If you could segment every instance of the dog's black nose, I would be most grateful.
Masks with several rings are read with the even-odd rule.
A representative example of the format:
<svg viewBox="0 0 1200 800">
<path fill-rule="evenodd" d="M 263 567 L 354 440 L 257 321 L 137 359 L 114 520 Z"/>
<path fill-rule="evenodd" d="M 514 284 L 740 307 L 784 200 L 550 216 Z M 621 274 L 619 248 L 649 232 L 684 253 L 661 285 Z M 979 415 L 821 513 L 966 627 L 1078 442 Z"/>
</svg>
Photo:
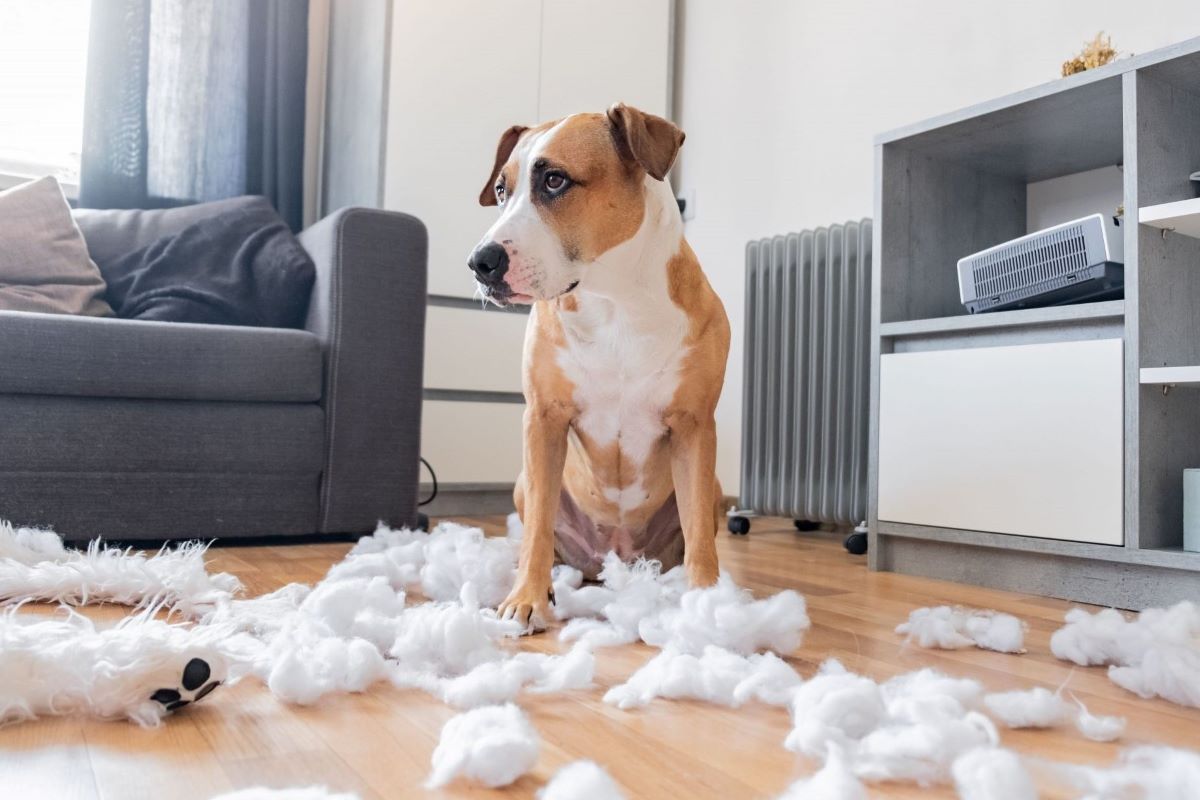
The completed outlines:
<svg viewBox="0 0 1200 800">
<path fill-rule="evenodd" d="M 508 255 L 503 245 L 496 242 L 489 242 L 475 248 L 468 261 L 468 265 L 481 282 L 489 284 L 498 284 L 502 279 L 508 268 Z"/>
</svg>

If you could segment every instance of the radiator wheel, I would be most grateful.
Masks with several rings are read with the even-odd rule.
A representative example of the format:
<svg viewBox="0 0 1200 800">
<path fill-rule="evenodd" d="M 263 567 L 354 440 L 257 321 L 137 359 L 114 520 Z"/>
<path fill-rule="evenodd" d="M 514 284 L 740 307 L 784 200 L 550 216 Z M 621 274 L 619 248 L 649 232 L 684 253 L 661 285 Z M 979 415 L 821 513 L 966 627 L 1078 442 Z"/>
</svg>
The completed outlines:
<svg viewBox="0 0 1200 800">
<path fill-rule="evenodd" d="M 751 525 L 750 521 L 747 517 L 739 516 L 732 516 L 728 518 L 727 527 L 730 533 L 734 535 L 745 535 L 749 533 Z"/>
<path fill-rule="evenodd" d="M 428 532 L 430 525 L 430 519 L 428 515 L 418 512 L 417 517 L 417 526 L 419 530 Z"/>
<path fill-rule="evenodd" d="M 793 519 L 794 525 L 797 531 L 804 532 L 809 532 L 818 530 L 821 523 L 804 519 Z"/>
<path fill-rule="evenodd" d="M 850 553 L 856 555 L 862 555 L 866 553 L 868 549 L 868 537 L 866 533 L 854 532 L 847 536 L 844 542 L 845 549 Z"/>
</svg>

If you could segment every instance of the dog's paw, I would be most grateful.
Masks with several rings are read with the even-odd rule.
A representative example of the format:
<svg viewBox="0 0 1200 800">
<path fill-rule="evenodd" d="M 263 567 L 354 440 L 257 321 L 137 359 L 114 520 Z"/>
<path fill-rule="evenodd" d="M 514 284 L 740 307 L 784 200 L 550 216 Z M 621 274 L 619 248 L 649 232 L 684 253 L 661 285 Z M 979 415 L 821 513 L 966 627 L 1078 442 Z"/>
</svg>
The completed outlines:
<svg viewBox="0 0 1200 800">
<path fill-rule="evenodd" d="M 221 684 L 221 680 L 213 680 L 213 670 L 209 662 L 199 657 L 188 660 L 182 671 L 178 686 L 159 688 L 152 694 L 150 699 L 159 703 L 169 712 L 181 708 L 204 698 Z"/>
<path fill-rule="evenodd" d="M 497 607 L 497 614 L 502 619 L 519 621 L 525 628 L 525 635 L 546 630 L 548 620 L 554 618 L 549 607 L 553 596 L 551 587 L 536 587 L 525 585 L 518 585 L 512 590 L 507 598 Z"/>
</svg>

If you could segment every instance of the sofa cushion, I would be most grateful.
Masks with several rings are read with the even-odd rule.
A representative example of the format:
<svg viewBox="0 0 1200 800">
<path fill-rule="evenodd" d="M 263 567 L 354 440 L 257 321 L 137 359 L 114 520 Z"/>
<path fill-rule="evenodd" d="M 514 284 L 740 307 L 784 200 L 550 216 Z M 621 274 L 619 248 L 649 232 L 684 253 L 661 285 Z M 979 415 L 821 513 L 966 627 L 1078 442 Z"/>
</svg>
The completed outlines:
<svg viewBox="0 0 1200 800">
<path fill-rule="evenodd" d="M 322 355 L 319 340 L 308 331 L 140 321 L 0 311 L 0 394 L 30 394 L 128 398 L 275 402 L 317 402 L 322 392 Z"/>
<path fill-rule="evenodd" d="M 68 314 L 111 315 L 112 311 L 103 298 L 105 284 L 95 263 L 90 259 L 84 239 L 72 218 L 70 210 L 57 181 L 50 176 L 0 192 L 0 309 Z"/>
<path fill-rule="evenodd" d="M 316 404 L 278 403 L 188 402 L 124 399 L 0 395 L 0 451 L 4 457 L 0 469 L 35 473 L 119 471 L 129 473 L 230 473 L 249 474 L 286 473 L 319 474 L 324 460 L 324 411 Z"/>
</svg>

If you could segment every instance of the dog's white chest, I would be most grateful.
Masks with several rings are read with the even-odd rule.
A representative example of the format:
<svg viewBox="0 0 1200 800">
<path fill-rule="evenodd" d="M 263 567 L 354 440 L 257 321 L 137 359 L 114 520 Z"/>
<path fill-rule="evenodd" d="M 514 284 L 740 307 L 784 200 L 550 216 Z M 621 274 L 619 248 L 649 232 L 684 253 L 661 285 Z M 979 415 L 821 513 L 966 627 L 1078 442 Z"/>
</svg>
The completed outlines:
<svg viewBox="0 0 1200 800">
<path fill-rule="evenodd" d="M 560 365 L 575 387 L 573 400 L 578 412 L 575 428 L 599 449 L 617 447 L 620 462 L 634 467 L 627 475 L 622 475 L 620 485 L 607 488 L 606 494 L 624 510 L 635 506 L 645 498 L 641 488 L 641 470 L 653 449 L 667 434 L 663 415 L 673 400 L 680 381 L 679 368 L 683 356 L 682 347 L 687 328 L 686 315 L 671 303 L 654 309 L 654 313 L 631 316 L 605 305 L 587 317 L 583 308 L 574 320 L 566 324 L 567 346 L 560 353 Z"/>
</svg>

